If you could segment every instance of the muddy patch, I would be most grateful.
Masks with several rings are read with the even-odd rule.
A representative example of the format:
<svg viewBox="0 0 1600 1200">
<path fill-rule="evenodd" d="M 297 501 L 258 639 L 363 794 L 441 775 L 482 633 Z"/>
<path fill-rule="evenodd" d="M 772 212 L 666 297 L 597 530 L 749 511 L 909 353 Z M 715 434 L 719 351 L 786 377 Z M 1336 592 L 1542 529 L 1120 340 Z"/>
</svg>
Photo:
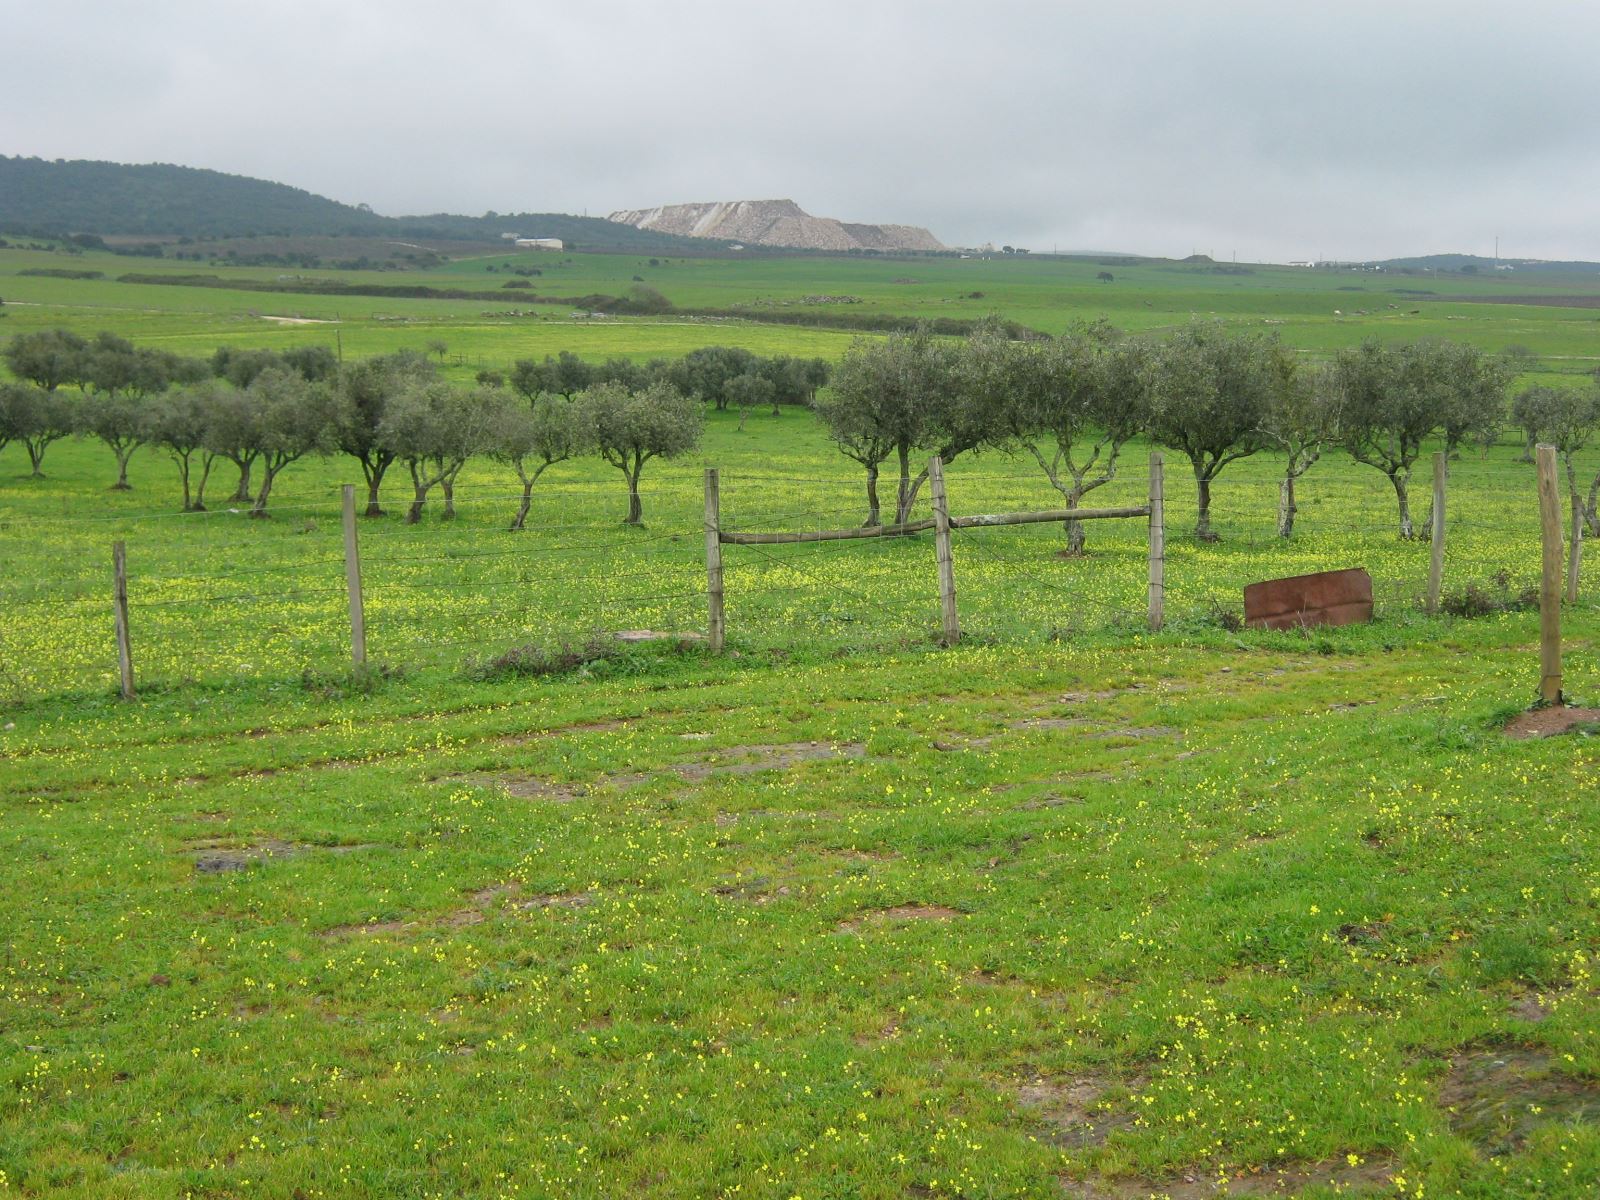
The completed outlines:
<svg viewBox="0 0 1600 1200">
<path fill-rule="evenodd" d="M 887 908 L 870 910 L 841 921 L 836 927 L 836 931 L 842 933 L 857 933 L 864 927 L 896 925 L 927 921 L 941 922 L 955 919 L 966 915 L 960 911 L 938 904 L 908 903 Z"/>
<path fill-rule="evenodd" d="M 742 823 L 781 821 L 834 821 L 839 818 L 836 812 L 794 811 L 758 808 L 741 810 L 721 810 L 713 817 L 716 828 L 732 828 Z"/>
<path fill-rule="evenodd" d="M 739 745 L 720 749 L 701 759 L 678 765 L 672 769 L 684 779 L 692 782 L 704 780 L 716 774 L 745 775 L 771 770 L 782 770 L 808 763 L 849 759 L 860 760 L 866 757 L 865 746 L 859 742 L 839 743 L 815 741 L 803 743 Z"/>
<path fill-rule="evenodd" d="M 1348 1157 L 1311 1163 L 1295 1162 L 1254 1169 L 1246 1172 L 1211 1174 L 1195 1172 L 1164 1180 L 1141 1178 L 1078 1181 L 1062 1179 L 1063 1193 L 1086 1200 L 1218 1200 L 1225 1197 L 1292 1197 L 1314 1187 L 1340 1194 L 1392 1193 L 1399 1164 L 1391 1155 L 1360 1157 L 1352 1164 Z"/>
<path fill-rule="evenodd" d="M 545 909 L 561 909 L 576 910 L 585 908 L 593 904 L 593 898 L 587 893 L 545 893 L 520 897 L 509 902 L 508 907 L 515 911 L 527 911 Z"/>
<path fill-rule="evenodd" d="M 757 875 L 725 881 L 714 886 L 711 890 L 714 895 L 724 898 L 740 900 L 757 904 L 765 904 L 776 898 L 785 897 L 791 895 L 791 887 L 786 884 L 777 884 L 770 877 Z"/>
<path fill-rule="evenodd" d="M 1007 729 L 1019 731 L 1063 731 L 1097 724 L 1088 718 L 1052 716 L 1035 716 L 1007 722 Z"/>
<path fill-rule="evenodd" d="M 1555 1011 L 1558 1000 L 1561 998 L 1559 993 L 1538 993 L 1531 992 L 1521 994 L 1513 998 L 1510 1007 L 1512 1015 L 1530 1023 L 1539 1023 L 1549 1018 Z"/>
<path fill-rule="evenodd" d="M 1466 1048 L 1455 1058 L 1440 1090 L 1439 1103 L 1447 1111 L 1453 1131 L 1477 1144 L 1490 1157 L 1516 1152 L 1539 1126 L 1553 1122 L 1600 1121 L 1600 1081 L 1563 1072 L 1553 1054 L 1540 1048 L 1502 1045 Z"/>
<path fill-rule="evenodd" d="M 1085 735 L 1098 740 L 1128 739 L 1137 740 L 1147 740 L 1179 736 L 1180 731 L 1170 726 L 1146 726 L 1142 727 L 1116 727 Z"/>
<path fill-rule="evenodd" d="M 1600 708 L 1548 706 L 1521 713 L 1506 723 L 1504 731 L 1508 737 L 1519 740 L 1555 736 L 1575 732 L 1588 735 L 1600 734 Z"/>
<path fill-rule="evenodd" d="M 1111 1104 L 1106 1098 L 1109 1086 L 1106 1080 L 1090 1076 L 1063 1078 L 1037 1077 L 1016 1087 L 1016 1096 L 1019 1104 L 1046 1127 L 1048 1141 L 1067 1150 L 1078 1150 L 1101 1145 L 1114 1131 L 1132 1125 L 1135 1116 L 1130 1108 Z"/>
<path fill-rule="evenodd" d="M 1012 732 L 1066 732 L 1100 725 L 1089 718 L 1037 715 L 1004 722 L 1004 730 Z M 973 735 L 954 733 L 945 733 L 930 743 L 934 750 L 947 753 L 965 750 L 980 751 L 990 749 L 1000 733 Z"/>
<path fill-rule="evenodd" d="M 890 850 L 866 850 L 858 848 L 824 850 L 824 853 L 854 867 L 868 867 L 896 860 L 901 857 L 898 852 Z"/>
<path fill-rule="evenodd" d="M 377 848 L 377 843 L 329 844 L 301 843 L 269 838 L 244 843 L 227 839 L 193 839 L 185 844 L 184 853 L 191 855 L 196 873 L 213 874 L 246 870 L 272 860 L 297 857 L 311 853 L 345 854 Z"/>
<path fill-rule="evenodd" d="M 363 936 L 375 936 L 398 933 L 414 927 L 413 923 L 397 920 L 369 921 L 370 922 L 340 925 L 319 932 L 318 936 L 331 941 Z"/>
<path fill-rule="evenodd" d="M 539 729 L 505 735 L 498 739 L 499 745 L 516 746 L 553 738 L 594 733 L 610 732 L 625 728 L 631 723 L 626 719 L 608 719 L 548 729 Z"/>
<path fill-rule="evenodd" d="M 541 909 L 581 909 L 593 902 L 588 893 L 552 893 L 524 894 L 521 885 L 514 881 L 486 886 L 467 893 L 468 904 L 428 920 L 373 920 L 363 923 L 340 925 L 319 932 L 318 937 L 328 940 L 415 932 L 428 929 L 461 929 L 484 923 L 494 911 L 524 912 Z"/>
</svg>

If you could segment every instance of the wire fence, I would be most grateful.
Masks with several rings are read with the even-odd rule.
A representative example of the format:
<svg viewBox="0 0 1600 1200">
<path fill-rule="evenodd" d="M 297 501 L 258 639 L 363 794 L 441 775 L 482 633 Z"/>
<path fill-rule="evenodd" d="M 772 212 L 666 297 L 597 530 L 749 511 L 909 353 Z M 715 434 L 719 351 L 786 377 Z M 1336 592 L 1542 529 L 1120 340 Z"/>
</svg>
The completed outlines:
<svg viewBox="0 0 1600 1200">
<path fill-rule="evenodd" d="M 65 513 L 42 520 L 36 546 L 8 521 L 0 551 L 0 704 L 111 690 L 118 685 L 111 542 L 126 544 L 128 627 L 134 673 L 141 688 L 281 680 L 348 669 L 353 651 L 344 528 L 338 492 L 318 490 L 273 505 L 270 523 L 225 508 L 203 513 Z M 368 661 L 400 667 L 458 667 L 523 645 L 547 646 L 623 632 L 700 640 L 709 629 L 706 530 L 698 495 L 681 480 L 641 496 L 651 524 L 639 529 L 618 524 L 614 488 L 588 483 L 537 487 L 524 531 L 505 528 L 522 492 L 496 489 L 457 494 L 454 521 L 443 521 L 434 497 L 420 526 L 402 521 L 406 500 L 390 495 L 388 519 L 356 521 Z M 1163 623 L 1170 629 L 1239 625 L 1241 587 L 1254 581 L 1360 565 L 1371 573 L 1376 617 L 1382 620 L 1424 619 L 1433 549 L 1427 536 L 1401 539 L 1395 501 L 1360 476 L 1360 503 L 1317 495 L 1302 503 L 1292 537 L 1279 535 L 1274 479 L 1253 480 L 1248 505 L 1231 500 L 1214 543 L 1191 536 L 1196 513 L 1185 475 L 1168 465 Z M 747 652 L 838 654 L 928 644 L 940 638 L 942 602 L 933 531 L 900 535 L 724 547 L 721 572 L 728 647 Z M 1150 604 L 1150 531 L 1144 519 L 1092 521 L 1082 554 L 1071 554 L 1062 523 L 951 529 L 951 552 L 963 635 L 998 643 L 1041 642 L 1108 632 L 1145 635 Z M 1540 516 L 1531 479 L 1512 490 L 1477 479 L 1471 462 L 1455 468 L 1443 523 L 1445 611 L 1527 605 L 1540 579 Z M 867 514 L 863 477 L 735 471 L 722 475 L 719 531 L 797 533 L 848 530 Z M 953 515 L 1064 504 L 1038 473 L 989 472 L 950 476 L 948 506 Z M 1141 473 L 1133 471 L 1081 501 L 1106 506 L 1143 503 Z M 1431 534 L 1431 496 L 1422 486 L 1412 504 L 1417 531 Z M 925 486 L 905 516 L 914 524 L 932 517 L 932 491 Z M 880 483 L 885 519 L 894 518 L 897 480 Z M 1578 604 L 1593 605 L 1579 578 Z"/>
</svg>

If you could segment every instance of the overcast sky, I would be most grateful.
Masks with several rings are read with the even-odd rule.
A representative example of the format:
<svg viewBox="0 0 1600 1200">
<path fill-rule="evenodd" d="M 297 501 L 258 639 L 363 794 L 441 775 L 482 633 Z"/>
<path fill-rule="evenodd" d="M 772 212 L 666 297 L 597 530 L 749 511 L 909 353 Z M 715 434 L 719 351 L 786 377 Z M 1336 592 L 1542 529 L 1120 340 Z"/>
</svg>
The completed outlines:
<svg viewBox="0 0 1600 1200">
<path fill-rule="evenodd" d="M 1000 244 L 1261 260 L 1375 257 L 1449 251 L 1515 256 L 1600 258 L 1600 89 L 1593 84 L 1600 6 L 1580 0 L 1121 0 L 1115 3 L 900 0 L 608 0 L 604 3 L 220 0 L 0 0 L 6 46 L 0 153 L 200 166 L 277 180 L 386 213 L 609 210 L 699 200 L 791 197 L 817 216 L 925 225 L 949 245 Z"/>
</svg>

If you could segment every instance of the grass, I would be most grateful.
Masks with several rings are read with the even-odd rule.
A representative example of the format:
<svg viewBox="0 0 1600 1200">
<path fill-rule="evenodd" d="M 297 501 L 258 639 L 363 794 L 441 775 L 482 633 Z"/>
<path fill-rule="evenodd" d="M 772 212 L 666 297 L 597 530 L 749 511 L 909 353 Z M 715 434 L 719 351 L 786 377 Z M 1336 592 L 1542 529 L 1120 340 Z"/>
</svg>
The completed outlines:
<svg viewBox="0 0 1600 1200">
<path fill-rule="evenodd" d="M 1230 465 L 1215 490 L 1220 544 L 1195 544 L 1187 472 L 1168 454 L 1169 629 L 1144 632 L 1145 531 L 1137 521 L 1093 525 L 1085 560 L 1061 560 L 1056 527 L 962 533 L 954 549 L 965 642 L 940 650 L 931 539 L 726 549 L 730 655 L 670 642 L 615 648 L 610 630 L 692 631 L 704 625 L 700 469 L 719 466 L 725 521 L 745 529 L 857 523 L 861 480 L 804 415 L 778 417 L 713 415 L 700 454 L 646 471 L 645 530 L 622 529 L 622 480 L 595 462 L 558 466 L 538 487 L 529 531 L 511 535 L 512 480 L 476 462 L 459 483 L 457 521 L 362 521 L 371 668 L 349 672 L 335 460 L 291 467 L 267 522 L 227 512 L 225 471 L 208 514 L 180 516 L 171 464 L 141 451 L 128 493 L 107 493 L 109 454 L 87 442 L 54 445 L 38 482 L 14 448 L 0 462 L 0 1194 L 90 1197 L 1085 1197 L 1263 1194 L 1581 1198 L 1600 1191 L 1596 955 L 1600 950 L 1600 759 L 1593 736 L 1507 741 L 1498 727 L 1534 699 L 1538 614 L 1511 605 L 1538 567 L 1533 478 L 1510 443 L 1451 464 L 1446 586 L 1474 617 L 1427 619 L 1417 609 L 1429 547 L 1396 539 L 1392 497 L 1378 472 L 1329 456 L 1302 481 L 1297 537 L 1274 538 L 1275 456 Z M 1010 314 L 1091 312 L 1090 294 L 1274 320 L 1312 351 L 1401 320 L 1320 317 L 1337 294 L 1311 272 L 1204 278 L 1173 272 L 1073 284 L 1080 263 L 671 262 L 672 285 L 627 260 L 573 255 L 586 289 L 637 272 L 681 302 L 832 291 L 930 311 L 945 290 L 988 290 Z M 1 276 L 5 331 L 66 321 L 191 350 L 329 336 L 328 326 L 269 327 L 247 311 L 267 296 Z M 397 323 L 338 302 L 347 353 L 446 338 L 459 373 L 547 348 L 644 354 L 703 330 L 660 323 L 495 322 L 417 301 Z M 1374 573 L 1380 618 L 1370 626 L 1285 635 L 1234 629 L 1240 585 L 1257 578 L 1360 563 Z M 1026 463 L 987 455 L 949 468 L 953 512 L 1035 508 L 1054 496 Z M 1586 327 L 1568 312 L 1468 305 L 1480 337 L 1583 356 Z M 138 701 L 113 699 L 108 543 L 128 542 Z M 1599 623 L 1589 581 L 1566 615 L 1566 692 L 1577 702 L 1600 701 Z M 736 323 L 716 337 L 822 354 L 844 335 Z M 1094 502 L 1137 503 L 1146 447 Z M 69 260 L 2 251 L 0 272 Z"/>
<path fill-rule="evenodd" d="M 105 328 L 195 354 L 219 344 L 331 344 L 337 335 L 346 353 L 365 356 L 444 337 L 463 372 L 507 365 L 517 357 L 569 349 L 597 356 L 675 354 L 717 340 L 757 350 L 837 357 L 851 341 L 847 332 L 682 318 L 574 321 L 564 309 L 532 306 L 509 289 L 504 303 L 328 297 L 117 283 L 121 273 L 210 274 L 262 282 L 285 276 L 498 291 L 512 267 L 538 267 L 533 289 L 553 295 L 622 294 L 637 275 L 680 307 L 926 316 L 975 319 L 993 312 L 1055 334 L 1074 320 L 1104 317 L 1122 328 L 1159 333 L 1196 316 L 1212 316 L 1241 328 L 1275 328 L 1289 345 L 1319 357 L 1370 336 L 1393 340 L 1445 335 L 1497 352 L 1516 345 L 1531 351 L 1530 376 L 1559 380 L 1600 366 L 1593 344 L 1597 310 L 1479 302 L 1483 299 L 1558 295 L 1593 296 L 1600 281 L 1588 276 L 1411 276 L 1260 266 L 1243 275 L 1213 275 L 1204 267 L 1159 262 L 1110 268 L 1114 283 L 1095 278 L 1105 267 L 1091 260 L 1035 259 L 661 258 L 608 254 L 500 254 L 411 271 L 306 271 L 285 267 L 247 267 L 11 249 L 0 251 L 0 289 L 10 330 L 64 323 L 90 331 Z M 88 281 L 17 275 L 38 268 L 102 270 L 108 278 Z M 280 326 L 262 315 L 337 321 L 337 325 Z M 855 296 L 857 304 L 812 306 L 807 296 Z"/>
<path fill-rule="evenodd" d="M 404 678 L 345 700 L 275 683 L 29 710 L 5 736 L 3 1058 L 0 1172 L 22 1195 L 866 1196 L 1140 1194 L 1195 1176 L 1326 1169 L 1356 1155 L 1382 1195 L 1584 1196 L 1600 1184 L 1600 1138 L 1593 1126 L 1542 1119 L 1512 1154 L 1492 1159 L 1439 1105 L 1455 1059 L 1484 1044 L 1540 1047 L 1578 1085 L 1596 1073 L 1597 757 L 1592 740 L 1503 741 L 1495 726 L 1530 694 L 1536 618 L 1523 615 L 1368 654 L 1358 632 L 1330 631 L 1326 655 L 1302 638 L 1248 634 L 1207 647 L 1169 638 L 1022 649 L 983 646 L 791 665 L 670 655 L 635 676 L 497 683 Z M 1595 694 L 1592 618 L 1574 629 L 1572 689 Z"/>
<path fill-rule="evenodd" d="M 129 493 L 108 492 L 110 455 L 98 443 L 66 441 L 49 448 L 46 480 L 29 480 L 20 446 L 0 456 L 0 699 L 16 705 L 63 692 L 87 694 L 112 686 L 116 661 L 107 604 L 111 542 L 127 542 L 135 665 L 142 685 L 215 685 L 336 669 L 347 660 L 348 632 L 338 488 L 355 470 L 339 458 L 292 465 L 274 492 L 272 521 L 252 521 L 226 499 L 235 480 L 226 466 L 211 485 L 209 513 L 179 514 L 175 468 L 149 449 L 134 456 Z M 702 466 L 720 468 L 723 525 L 738 529 L 795 529 L 857 525 L 865 512 L 861 475 L 801 412 L 779 415 L 712 414 L 702 449 L 689 460 L 651 463 L 643 481 L 645 529 L 620 525 L 626 501 L 622 476 L 595 460 L 558 465 L 538 485 L 527 531 L 506 531 L 520 491 L 512 474 L 487 462 L 472 462 L 457 487 L 458 518 L 403 525 L 401 480 L 386 491 L 392 517 L 359 522 L 369 651 L 376 662 L 440 671 L 526 643 L 543 646 L 625 628 L 685 633 L 705 627 Z M 1177 629 L 1208 630 L 1239 614 L 1244 583 L 1348 565 L 1370 569 L 1381 614 L 1402 639 L 1430 627 L 1417 610 L 1428 572 L 1429 546 L 1397 539 L 1394 498 L 1381 473 L 1330 454 L 1301 481 L 1296 537 L 1274 536 L 1278 459 L 1265 453 L 1229 466 L 1214 491 L 1219 544 L 1192 540 L 1194 492 L 1185 461 L 1168 453 L 1168 618 Z M 917 537 L 788 546 L 727 547 L 724 555 L 730 645 L 744 652 L 834 653 L 920 646 L 939 628 L 932 534 Z M 1096 522 L 1083 560 L 1056 558 L 1065 536 L 1055 525 L 958 532 L 953 553 L 965 633 L 994 644 L 1040 644 L 1109 628 L 1142 629 L 1146 615 L 1147 541 L 1142 520 Z M 1539 551 L 1532 470 L 1510 443 L 1452 464 L 1445 585 L 1469 617 L 1537 583 Z M 952 511 L 958 514 L 1050 507 L 1060 500 L 1026 460 L 987 455 L 954 461 L 948 473 Z M 1139 504 L 1146 488 L 1145 446 L 1131 446 L 1117 481 L 1091 494 L 1094 504 Z M 1414 503 L 1419 523 L 1429 500 L 1420 483 Z"/>
</svg>

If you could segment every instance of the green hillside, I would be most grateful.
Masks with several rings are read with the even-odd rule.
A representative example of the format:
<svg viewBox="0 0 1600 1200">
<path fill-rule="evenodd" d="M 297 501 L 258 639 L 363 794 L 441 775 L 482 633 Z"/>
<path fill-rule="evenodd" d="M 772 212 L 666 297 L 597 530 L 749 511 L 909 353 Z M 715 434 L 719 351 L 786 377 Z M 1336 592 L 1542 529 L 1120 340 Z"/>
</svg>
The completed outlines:
<svg viewBox="0 0 1600 1200">
<path fill-rule="evenodd" d="M 499 242 L 503 233 L 560 238 L 570 245 L 587 249 L 684 252 L 716 249 L 722 244 L 646 231 L 597 218 L 545 213 L 487 214 L 476 217 L 447 214 L 389 217 L 282 184 L 209 170 L 164 164 L 129 165 L 105 162 L 0 156 L 0 230 L 37 236 L 74 234 L 202 238 L 348 236 L 382 236 Z"/>
</svg>

